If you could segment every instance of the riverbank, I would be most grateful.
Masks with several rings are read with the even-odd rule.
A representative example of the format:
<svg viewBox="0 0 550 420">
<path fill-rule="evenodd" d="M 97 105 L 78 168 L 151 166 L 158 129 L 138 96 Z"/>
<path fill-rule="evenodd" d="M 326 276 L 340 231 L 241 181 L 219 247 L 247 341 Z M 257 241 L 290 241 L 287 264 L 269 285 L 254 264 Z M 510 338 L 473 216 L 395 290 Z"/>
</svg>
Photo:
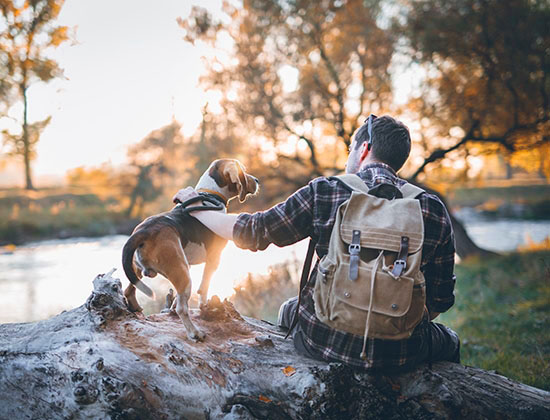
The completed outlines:
<svg viewBox="0 0 550 420">
<path fill-rule="evenodd" d="M 448 198 L 449 202 L 453 208 L 470 208 L 474 209 L 484 216 L 495 218 L 502 218 L 524 220 L 546 220 L 550 219 L 550 185 L 515 185 L 511 186 L 468 188 L 459 187 L 450 192 Z"/>
<path fill-rule="evenodd" d="M 129 218 L 125 213 L 123 206 L 114 197 L 104 197 L 85 191 L 74 191 L 70 189 L 52 189 L 29 192 L 20 190 L 4 190 L 0 196 L 0 246 L 13 244 L 19 245 L 30 242 L 49 239 L 63 239 L 75 237 L 98 237 L 117 234 L 130 234 L 140 220 L 135 218 Z"/>
<path fill-rule="evenodd" d="M 127 217 L 128 198 L 121 194 L 113 194 L 113 191 L 98 193 L 89 188 L 79 187 L 65 187 L 27 191 L 20 189 L 0 189 L 0 246 L 13 244 L 19 245 L 33 241 L 79 237 L 97 237 L 118 234 L 130 234 L 134 228 L 144 217 Z M 461 214 L 488 217 L 493 221 L 503 217 L 516 220 L 550 220 L 550 185 L 534 185 L 530 186 L 491 187 L 487 188 L 457 188 L 449 193 L 448 197 L 450 206 Z M 147 203 L 141 211 L 142 215 L 155 214 L 171 207 L 171 198 L 162 196 L 153 202 Z"/>
</svg>

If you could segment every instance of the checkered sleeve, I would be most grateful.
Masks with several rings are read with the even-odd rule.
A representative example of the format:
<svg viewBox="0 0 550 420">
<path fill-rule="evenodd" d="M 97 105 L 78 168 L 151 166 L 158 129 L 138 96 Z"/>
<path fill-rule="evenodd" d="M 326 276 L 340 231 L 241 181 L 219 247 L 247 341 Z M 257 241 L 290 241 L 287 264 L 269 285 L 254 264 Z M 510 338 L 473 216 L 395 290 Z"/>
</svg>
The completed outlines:
<svg viewBox="0 0 550 420">
<path fill-rule="evenodd" d="M 272 243 L 281 247 L 295 243 L 311 235 L 313 223 L 314 192 L 312 182 L 293 194 L 286 200 L 265 211 L 257 212 L 253 214 L 243 213 L 239 215 L 233 229 L 233 240 L 238 247 L 254 251 L 266 249 Z"/>
<path fill-rule="evenodd" d="M 426 301 L 428 309 L 432 312 L 446 312 L 455 302 L 454 289 L 456 278 L 454 274 L 455 240 L 450 217 L 444 205 L 436 196 L 429 194 L 424 194 L 421 198 L 425 227 L 425 236 L 423 252 L 423 258 L 424 262 L 423 271 L 426 282 Z"/>
</svg>

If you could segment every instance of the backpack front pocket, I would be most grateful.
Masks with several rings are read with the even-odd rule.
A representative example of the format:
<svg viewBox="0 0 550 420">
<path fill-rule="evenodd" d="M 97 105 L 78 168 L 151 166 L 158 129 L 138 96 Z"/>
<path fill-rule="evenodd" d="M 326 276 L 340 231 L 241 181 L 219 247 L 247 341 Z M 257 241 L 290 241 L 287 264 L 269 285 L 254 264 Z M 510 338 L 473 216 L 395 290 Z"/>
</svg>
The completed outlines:
<svg viewBox="0 0 550 420">
<path fill-rule="evenodd" d="M 359 268 L 359 275 L 356 281 L 352 281 L 348 279 L 349 264 L 342 262 L 335 271 L 331 295 L 327 310 L 330 314 L 330 325 L 338 329 L 358 335 L 364 335 L 365 328 L 371 296 L 372 267 L 361 264 Z M 410 309 L 413 293 L 414 280 L 406 277 L 395 278 L 378 269 L 374 280 L 372 311 L 369 332 L 370 337 L 398 339 L 410 336 L 405 327 L 406 316 Z"/>
</svg>

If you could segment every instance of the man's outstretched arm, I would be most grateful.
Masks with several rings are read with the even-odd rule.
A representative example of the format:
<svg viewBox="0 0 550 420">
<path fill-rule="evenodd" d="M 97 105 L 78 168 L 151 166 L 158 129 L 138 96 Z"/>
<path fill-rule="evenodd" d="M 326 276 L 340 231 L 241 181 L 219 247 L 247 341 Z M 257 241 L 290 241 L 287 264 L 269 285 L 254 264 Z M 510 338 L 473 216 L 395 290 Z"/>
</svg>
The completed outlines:
<svg viewBox="0 0 550 420">
<path fill-rule="evenodd" d="M 254 213 L 228 214 L 215 211 L 196 211 L 190 213 L 215 233 L 224 238 L 233 240 L 238 247 L 252 251 L 265 250 L 271 243 L 280 247 L 295 243 L 312 234 L 313 230 L 313 210 L 314 194 L 312 182 L 293 194 L 286 200 L 267 210 Z M 198 195 L 191 186 L 178 192 L 174 199 L 183 202 Z"/>
<path fill-rule="evenodd" d="M 223 211 L 203 210 L 199 211 L 190 212 L 190 214 L 197 219 L 209 229 L 219 236 L 229 240 L 233 240 L 233 230 L 238 214 L 227 214 Z M 189 199 L 198 196 L 198 194 L 193 187 L 188 187 L 179 191 L 173 198 L 173 202 L 184 202 Z"/>
<path fill-rule="evenodd" d="M 233 240 L 233 229 L 239 214 L 227 214 L 222 211 L 195 211 L 190 213 L 190 214 L 197 219 L 209 229 L 219 236 L 229 240 Z"/>
</svg>

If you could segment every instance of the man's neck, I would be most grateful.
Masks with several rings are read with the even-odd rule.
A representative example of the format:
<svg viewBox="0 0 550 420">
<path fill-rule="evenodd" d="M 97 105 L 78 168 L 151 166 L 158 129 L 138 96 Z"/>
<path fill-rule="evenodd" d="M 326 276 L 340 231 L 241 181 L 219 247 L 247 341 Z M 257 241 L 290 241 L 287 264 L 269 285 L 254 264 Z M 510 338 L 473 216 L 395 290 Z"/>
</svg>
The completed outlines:
<svg viewBox="0 0 550 420">
<path fill-rule="evenodd" d="M 370 167 L 376 166 L 380 167 L 381 166 L 388 169 L 390 171 L 394 174 L 397 175 L 393 168 L 387 164 L 383 162 L 379 161 L 375 159 L 365 159 L 361 165 L 359 170 L 358 172 L 364 171 Z"/>
</svg>

